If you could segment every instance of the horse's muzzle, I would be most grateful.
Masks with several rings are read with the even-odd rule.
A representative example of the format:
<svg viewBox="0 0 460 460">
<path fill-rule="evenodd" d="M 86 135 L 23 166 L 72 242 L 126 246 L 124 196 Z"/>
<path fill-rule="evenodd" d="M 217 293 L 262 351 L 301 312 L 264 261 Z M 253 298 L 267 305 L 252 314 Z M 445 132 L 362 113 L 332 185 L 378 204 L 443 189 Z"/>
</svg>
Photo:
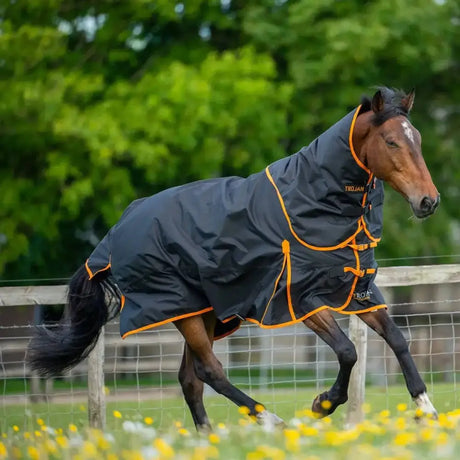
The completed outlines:
<svg viewBox="0 0 460 460">
<path fill-rule="evenodd" d="M 412 205 L 413 211 L 417 218 L 424 218 L 429 216 L 434 213 L 439 205 L 440 201 L 440 196 L 439 194 L 434 198 L 428 196 L 424 196 L 418 204 L 417 206 Z"/>
</svg>

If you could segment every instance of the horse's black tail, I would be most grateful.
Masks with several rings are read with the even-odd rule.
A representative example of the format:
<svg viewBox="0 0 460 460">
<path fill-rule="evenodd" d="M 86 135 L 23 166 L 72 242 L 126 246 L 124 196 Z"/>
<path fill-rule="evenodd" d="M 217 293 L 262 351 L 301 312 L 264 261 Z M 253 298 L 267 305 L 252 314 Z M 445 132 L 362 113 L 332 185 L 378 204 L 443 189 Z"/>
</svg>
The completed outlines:
<svg viewBox="0 0 460 460">
<path fill-rule="evenodd" d="M 30 367 L 44 376 L 53 376 L 58 375 L 71 368 L 84 359 L 94 347 L 99 336 L 102 326 L 109 320 L 109 313 L 104 290 L 100 281 L 94 278 L 90 280 L 83 264 L 76 272 L 70 280 L 67 302 L 63 316 L 59 323 L 49 328 L 42 326 L 37 327 L 34 336 L 29 345 L 27 360 Z"/>
</svg>

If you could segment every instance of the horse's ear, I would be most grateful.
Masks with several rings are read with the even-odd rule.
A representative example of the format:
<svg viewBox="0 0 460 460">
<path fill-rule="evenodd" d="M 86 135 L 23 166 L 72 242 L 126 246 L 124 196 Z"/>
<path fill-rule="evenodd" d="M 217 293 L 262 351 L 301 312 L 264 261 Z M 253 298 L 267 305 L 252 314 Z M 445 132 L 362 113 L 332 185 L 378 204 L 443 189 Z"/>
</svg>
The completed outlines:
<svg viewBox="0 0 460 460">
<path fill-rule="evenodd" d="M 413 106 L 414 101 L 415 97 L 415 89 L 413 88 L 406 96 L 402 98 L 401 103 L 403 107 L 407 112 L 408 113 L 410 112 Z"/>
<path fill-rule="evenodd" d="M 381 90 L 379 90 L 373 95 L 371 106 L 374 113 L 377 113 L 383 110 L 384 106 L 384 99 Z"/>
</svg>

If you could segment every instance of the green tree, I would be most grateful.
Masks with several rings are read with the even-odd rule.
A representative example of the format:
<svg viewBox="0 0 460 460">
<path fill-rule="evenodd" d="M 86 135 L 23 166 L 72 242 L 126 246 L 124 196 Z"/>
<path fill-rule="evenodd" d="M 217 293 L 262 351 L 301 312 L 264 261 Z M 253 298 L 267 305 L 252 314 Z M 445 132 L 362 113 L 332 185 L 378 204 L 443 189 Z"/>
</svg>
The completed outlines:
<svg viewBox="0 0 460 460">
<path fill-rule="evenodd" d="M 459 139 L 459 14 L 457 1 L 379 0 L 364 3 L 356 0 L 312 0 L 196 1 L 179 2 L 144 0 L 111 1 L 6 0 L 0 4 L 1 29 L 0 38 L 0 170 L 2 178 L 0 182 L 0 272 L 5 278 L 66 276 L 83 261 L 99 237 L 114 223 L 130 200 L 184 182 L 214 176 L 234 174 L 246 175 L 287 154 L 295 152 L 359 103 L 362 92 L 373 92 L 372 85 L 383 84 L 418 91 L 412 120 L 422 133 L 426 160 L 442 195 L 442 205 L 435 217 L 421 223 L 408 219 L 411 210 L 400 198 L 389 192 L 385 214 L 384 240 L 377 253 L 380 258 L 451 254 L 460 217 L 457 202 L 460 165 L 455 149 Z"/>
</svg>

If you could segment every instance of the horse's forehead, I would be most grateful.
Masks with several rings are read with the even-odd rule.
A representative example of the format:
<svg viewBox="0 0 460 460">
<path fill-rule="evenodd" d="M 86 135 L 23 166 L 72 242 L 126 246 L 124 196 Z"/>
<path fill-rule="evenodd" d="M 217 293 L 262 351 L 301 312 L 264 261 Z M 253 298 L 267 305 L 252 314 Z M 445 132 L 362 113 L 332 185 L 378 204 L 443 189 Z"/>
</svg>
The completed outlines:
<svg viewBox="0 0 460 460">
<path fill-rule="evenodd" d="M 402 128 L 403 128 L 404 134 L 412 143 L 415 143 L 415 131 L 411 124 L 410 124 L 408 120 L 404 120 L 401 124 Z"/>
<path fill-rule="evenodd" d="M 406 117 L 395 117 L 395 118 L 388 120 L 388 128 L 399 133 L 402 136 L 412 145 L 417 145 L 420 141 L 420 135 L 416 128 L 414 127 Z"/>
</svg>

